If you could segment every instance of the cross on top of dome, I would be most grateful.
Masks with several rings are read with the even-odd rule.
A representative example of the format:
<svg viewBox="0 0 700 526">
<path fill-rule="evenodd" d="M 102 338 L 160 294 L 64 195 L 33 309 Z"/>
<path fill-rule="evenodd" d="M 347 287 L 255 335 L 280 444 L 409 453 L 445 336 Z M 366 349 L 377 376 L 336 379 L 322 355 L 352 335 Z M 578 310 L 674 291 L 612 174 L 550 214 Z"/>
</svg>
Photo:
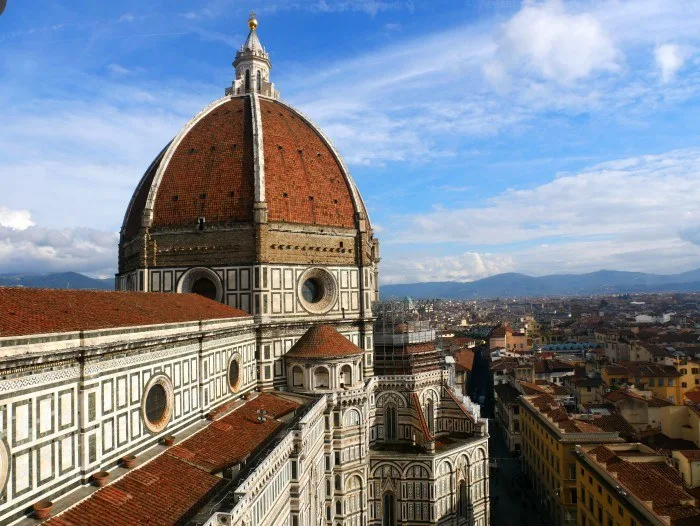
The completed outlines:
<svg viewBox="0 0 700 526">
<path fill-rule="evenodd" d="M 270 81 L 269 74 L 272 66 L 269 59 L 269 55 L 261 43 L 257 34 L 258 21 L 254 12 L 251 12 L 248 22 L 249 32 L 247 39 L 236 54 L 233 64 L 236 71 L 236 75 L 231 87 L 226 89 L 226 95 L 238 95 L 250 93 L 255 93 L 275 99 L 279 99 L 279 93 Z"/>
</svg>

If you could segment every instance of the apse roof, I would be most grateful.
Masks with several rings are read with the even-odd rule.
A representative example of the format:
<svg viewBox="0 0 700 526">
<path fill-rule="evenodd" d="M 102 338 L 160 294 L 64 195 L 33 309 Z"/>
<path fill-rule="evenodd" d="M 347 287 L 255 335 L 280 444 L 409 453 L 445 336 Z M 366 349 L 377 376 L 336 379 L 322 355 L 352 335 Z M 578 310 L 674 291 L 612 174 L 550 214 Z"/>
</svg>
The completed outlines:
<svg viewBox="0 0 700 526">
<path fill-rule="evenodd" d="M 311 327 L 292 347 L 285 355 L 289 358 L 336 358 L 348 356 L 356 356 L 365 352 L 349 340 L 330 325 L 320 324 Z"/>
</svg>

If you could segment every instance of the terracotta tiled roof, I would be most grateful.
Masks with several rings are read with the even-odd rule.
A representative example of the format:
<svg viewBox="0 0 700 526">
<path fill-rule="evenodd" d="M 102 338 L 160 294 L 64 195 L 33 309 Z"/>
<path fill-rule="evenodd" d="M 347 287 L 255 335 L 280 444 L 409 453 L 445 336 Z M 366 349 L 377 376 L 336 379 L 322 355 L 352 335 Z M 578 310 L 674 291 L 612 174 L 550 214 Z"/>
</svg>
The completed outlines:
<svg viewBox="0 0 700 526">
<path fill-rule="evenodd" d="M 604 431 L 611 432 L 618 432 L 623 438 L 630 439 L 637 436 L 635 429 L 626 421 L 626 419 L 619 414 L 612 414 L 608 415 L 603 415 L 593 419 L 594 424 Z"/>
<path fill-rule="evenodd" d="M 211 109 L 188 130 L 175 148 L 166 148 L 170 159 L 163 172 L 154 203 L 152 227 L 196 226 L 199 217 L 205 217 L 207 224 L 226 222 L 252 222 L 255 197 L 254 183 L 253 124 L 250 95 L 233 97 Z M 355 228 L 356 207 L 352 197 L 351 184 L 334 154 L 317 131 L 296 112 L 280 101 L 260 99 L 265 177 L 265 197 L 268 208 L 268 220 L 303 224 Z M 132 239 L 138 232 L 155 174 L 162 162 L 163 151 L 142 178 L 124 222 L 124 240 Z M 364 206 L 361 202 L 356 206 L 365 214 Z"/>
<path fill-rule="evenodd" d="M 498 399 L 505 405 L 516 403 L 521 393 L 515 388 L 507 383 L 495 385 L 494 390 Z"/>
<path fill-rule="evenodd" d="M 463 350 L 454 353 L 453 356 L 457 365 L 465 370 L 471 371 L 473 368 L 473 366 L 475 355 L 474 351 Z"/>
<path fill-rule="evenodd" d="M 171 448 L 170 453 L 210 473 L 218 472 L 245 459 L 277 429 L 283 425 L 275 419 L 294 410 L 300 405 L 274 395 L 264 394 L 248 402 L 238 409 L 211 424 L 185 441 Z M 258 410 L 267 410 L 267 419 L 263 422 L 258 421 Z"/>
<path fill-rule="evenodd" d="M 637 378 L 650 377 L 677 377 L 681 374 L 672 366 L 653 363 L 645 363 L 631 362 L 629 363 L 604 366 L 603 369 L 608 375 L 633 377 Z"/>
<path fill-rule="evenodd" d="M 335 358 L 347 356 L 355 356 L 363 353 L 364 351 L 354 344 L 330 325 L 320 324 L 312 327 L 294 344 L 286 356 L 294 358 Z"/>
<path fill-rule="evenodd" d="M 187 225 L 196 226 L 199 217 L 205 216 L 207 223 L 229 221 L 252 222 L 254 198 L 253 137 L 250 103 L 248 97 L 232 99 L 212 110 L 187 132 L 173 153 L 161 180 L 154 207 L 153 227 Z M 135 208 L 134 213 L 143 213 Z"/>
<path fill-rule="evenodd" d="M 650 399 L 632 392 L 627 389 L 619 389 L 617 390 L 613 390 L 603 396 L 612 402 L 616 402 L 625 399 L 633 399 L 645 403 L 649 407 L 665 407 L 675 405 L 669 401 L 652 395 Z"/>
<path fill-rule="evenodd" d="M 326 225 L 351 228 L 355 226 L 355 211 L 348 183 L 334 155 L 314 129 L 297 114 L 286 106 L 275 101 L 261 99 L 260 104 L 264 138 L 266 197 L 268 205 L 268 220 L 295 223 Z"/>
<path fill-rule="evenodd" d="M 249 315 L 244 312 L 194 294 L 91 291 L 86 290 L 42 289 L 0 287 L 0 337 L 15 336 L 149 325 L 241 317 Z"/>
<path fill-rule="evenodd" d="M 220 477 L 213 475 L 216 471 L 244 460 L 283 425 L 276 418 L 296 408 L 298 404 L 272 394 L 265 393 L 247 403 L 229 415 L 213 423 L 179 444 L 166 450 L 149 462 L 131 471 L 111 484 L 95 492 L 69 509 L 46 522 L 47 526 L 135 526 L 139 525 L 166 526 L 184 523 L 196 513 L 223 481 Z M 258 408 L 267 410 L 268 421 L 262 423 L 256 422 Z"/>
<path fill-rule="evenodd" d="M 618 452 L 604 446 L 600 446 L 587 452 L 610 473 L 614 474 L 616 481 L 637 499 L 642 502 L 650 502 L 653 510 L 657 515 L 668 517 L 673 521 L 680 519 L 697 518 L 700 522 L 700 508 L 688 503 L 696 500 L 686 491 L 679 473 L 665 462 L 659 461 L 657 455 L 640 452 L 636 452 L 634 462 L 625 461 L 628 452 Z M 648 461 L 642 460 L 645 456 L 649 457 Z"/>
</svg>

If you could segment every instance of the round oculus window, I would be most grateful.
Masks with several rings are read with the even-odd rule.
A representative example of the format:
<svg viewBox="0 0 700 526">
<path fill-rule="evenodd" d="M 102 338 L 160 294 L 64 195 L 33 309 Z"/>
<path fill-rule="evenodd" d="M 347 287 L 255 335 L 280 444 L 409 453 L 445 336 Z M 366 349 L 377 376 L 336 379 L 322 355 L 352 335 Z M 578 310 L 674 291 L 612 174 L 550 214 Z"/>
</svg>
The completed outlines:
<svg viewBox="0 0 700 526">
<path fill-rule="evenodd" d="M 209 278 L 203 277 L 196 280 L 192 285 L 191 292 L 205 297 L 209 299 L 216 300 L 217 296 L 217 288 L 215 284 Z"/>
<path fill-rule="evenodd" d="M 322 268 L 310 268 L 301 275 L 298 282 L 298 295 L 301 305 L 309 312 L 316 314 L 322 314 L 327 312 L 333 308 L 337 301 L 338 293 L 338 287 L 334 275 L 328 271 Z"/>
<path fill-rule="evenodd" d="M 239 356 L 235 355 L 229 360 L 228 373 L 228 381 L 230 390 L 234 393 L 238 392 L 240 388 L 241 381 L 240 366 Z"/>
<path fill-rule="evenodd" d="M 303 299 L 308 303 L 313 304 L 318 303 L 323 297 L 323 286 L 319 280 L 315 278 L 306 279 L 302 285 L 302 291 L 301 291 Z"/>
<path fill-rule="evenodd" d="M 211 269 L 204 267 L 197 267 L 189 270 L 179 279 L 176 289 L 178 293 L 194 293 L 212 300 L 218 301 L 222 301 L 223 295 L 223 286 L 220 277 Z"/>
<path fill-rule="evenodd" d="M 142 405 L 142 413 L 146 427 L 152 432 L 156 433 L 162 431 L 167 425 L 170 420 L 172 414 L 173 400 L 173 389 L 170 380 L 164 375 L 160 375 L 151 379 L 145 390 L 145 396 Z"/>
</svg>

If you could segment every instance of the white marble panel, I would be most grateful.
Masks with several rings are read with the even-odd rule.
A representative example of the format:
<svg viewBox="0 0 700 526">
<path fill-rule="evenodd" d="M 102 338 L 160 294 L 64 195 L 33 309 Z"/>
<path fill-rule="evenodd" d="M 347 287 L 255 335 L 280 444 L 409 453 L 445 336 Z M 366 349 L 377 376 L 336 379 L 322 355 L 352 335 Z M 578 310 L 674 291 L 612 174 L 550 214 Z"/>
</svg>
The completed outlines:
<svg viewBox="0 0 700 526">
<path fill-rule="evenodd" d="M 49 432 L 52 428 L 52 421 L 53 417 L 52 410 L 52 398 L 45 398 L 40 400 L 38 405 L 39 421 L 39 432 L 44 433 Z"/>
<path fill-rule="evenodd" d="M 15 458 L 15 490 L 19 492 L 28 488 L 31 486 L 30 459 L 30 452 L 29 451 L 19 454 Z"/>
</svg>

